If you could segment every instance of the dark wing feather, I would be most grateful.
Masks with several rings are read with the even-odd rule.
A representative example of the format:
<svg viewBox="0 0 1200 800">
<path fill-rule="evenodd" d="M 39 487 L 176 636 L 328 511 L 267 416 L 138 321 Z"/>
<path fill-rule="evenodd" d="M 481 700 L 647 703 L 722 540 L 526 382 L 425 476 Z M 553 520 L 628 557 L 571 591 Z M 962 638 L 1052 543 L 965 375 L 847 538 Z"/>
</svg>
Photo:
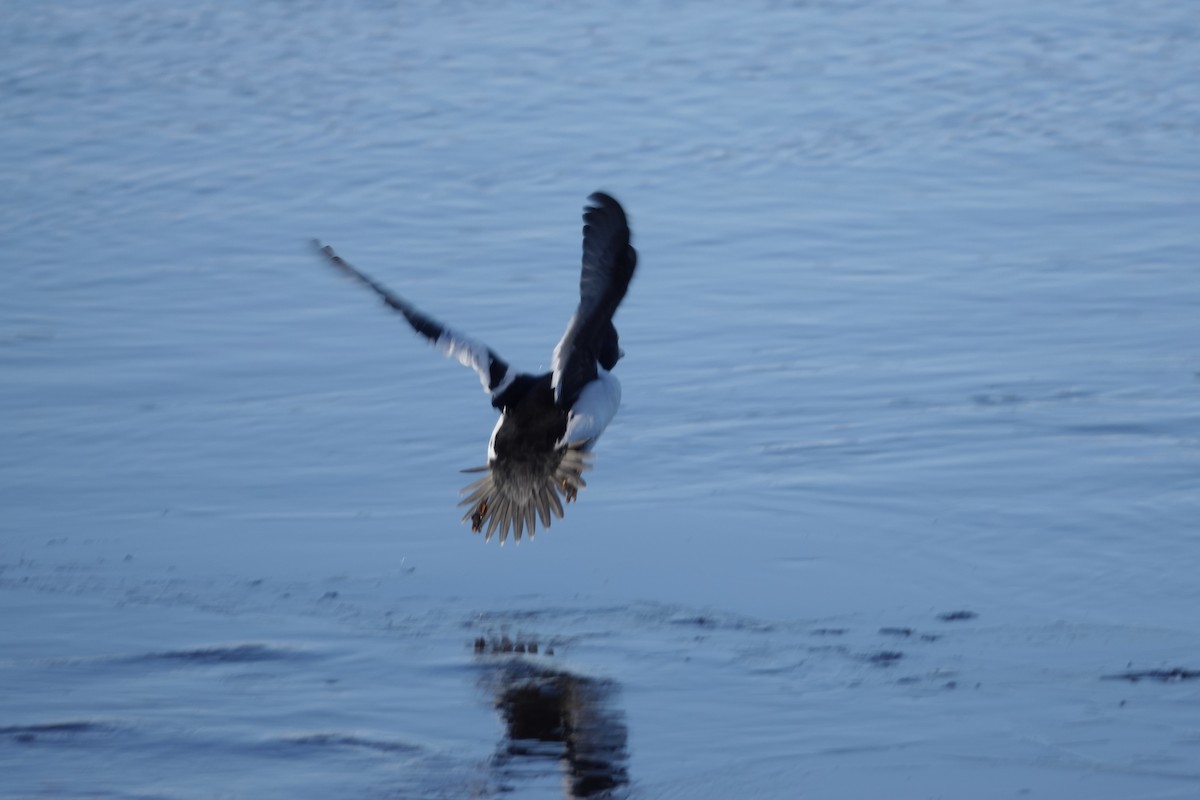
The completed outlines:
<svg viewBox="0 0 1200 800">
<path fill-rule="evenodd" d="M 564 335 L 555 349 L 553 360 L 553 382 L 556 400 L 561 408 L 571 408 L 584 386 L 597 377 L 597 364 L 611 370 L 619 356 L 616 330 L 611 321 L 627 290 L 637 264 L 637 253 L 631 245 L 631 235 L 626 215 L 618 202 L 606 193 L 596 192 L 590 196 L 583 217 L 583 250 L 580 286 L 580 303 Z"/>
<path fill-rule="evenodd" d="M 452 358 L 473 369 L 478 375 L 485 389 L 495 398 L 512 382 L 515 373 L 511 372 L 507 363 L 489 348 L 455 332 L 417 309 L 404 299 L 351 265 L 334 252 L 332 248 L 314 240 L 314 245 L 330 264 L 349 277 L 367 286 L 382 298 L 386 305 L 402 314 L 413 329 L 433 344 L 446 356 Z"/>
</svg>

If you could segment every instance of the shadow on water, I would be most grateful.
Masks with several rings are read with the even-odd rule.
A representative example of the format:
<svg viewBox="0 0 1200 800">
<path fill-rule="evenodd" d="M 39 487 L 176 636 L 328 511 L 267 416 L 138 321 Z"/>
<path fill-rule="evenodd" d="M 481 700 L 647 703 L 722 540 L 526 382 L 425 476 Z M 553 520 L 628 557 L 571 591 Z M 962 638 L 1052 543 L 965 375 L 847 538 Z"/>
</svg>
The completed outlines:
<svg viewBox="0 0 1200 800">
<path fill-rule="evenodd" d="M 556 764 L 562 771 L 565 798 L 604 798 L 616 796 L 628 784 L 627 759 L 627 731 L 623 713 L 613 707 L 613 700 L 619 686 L 613 681 L 576 674 L 553 662 L 553 648 L 540 651 L 536 643 L 514 642 L 505 637 L 498 640 L 475 639 L 475 655 L 489 667 L 485 681 L 505 724 L 505 732 L 492 763 L 507 782 L 536 777 L 547 765 Z"/>
</svg>

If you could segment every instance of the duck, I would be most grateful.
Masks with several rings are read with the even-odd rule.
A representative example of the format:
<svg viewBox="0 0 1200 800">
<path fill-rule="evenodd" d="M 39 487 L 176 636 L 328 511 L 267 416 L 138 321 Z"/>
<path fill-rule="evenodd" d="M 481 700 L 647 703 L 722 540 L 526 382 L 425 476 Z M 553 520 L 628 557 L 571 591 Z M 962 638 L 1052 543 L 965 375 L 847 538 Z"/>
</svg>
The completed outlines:
<svg viewBox="0 0 1200 800">
<path fill-rule="evenodd" d="M 460 508 L 466 507 L 462 520 L 489 542 L 497 533 L 502 546 L 510 533 L 518 544 L 524 532 L 533 539 L 538 521 L 547 530 L 553 518 L 564 518 L 564 504 L 573 503 L 586 483 L 582 473 L 591 469 L 595 444 L 615 416 L 621 401 L 621 385 L 612 372 L 623 355 L 613 317 L 626 295 L 638 262 L 626 213 L 618 201 L 602 190 L 590 194 L 583 211 L 582 258 L 578 304 L 551 355 L 549 372 L 529 373 L 514 368 L 491 348 L 444 325 L 339 256 L 329 245 L 313 240 L 318 252 L 340 273 L 372 290 L 389 308 L 401 314 L 414 331 L 445 356 L 475 371 L 499 416 L 487 445 L 487 464 L 462 471 L 479 475 L 461 491 Z"/>
</svg>

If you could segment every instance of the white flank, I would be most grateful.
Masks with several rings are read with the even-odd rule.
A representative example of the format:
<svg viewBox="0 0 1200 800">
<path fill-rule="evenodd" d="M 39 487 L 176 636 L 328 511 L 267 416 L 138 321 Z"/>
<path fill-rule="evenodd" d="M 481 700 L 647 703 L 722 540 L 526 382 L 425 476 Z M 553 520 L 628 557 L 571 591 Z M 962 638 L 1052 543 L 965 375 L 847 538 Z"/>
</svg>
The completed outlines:
<svg viewBox="0 0 1200 800">
<path fill-rule="evenodd" d="M 621 390 L 619 381 L 607 371 L 599 369 L 597 379 L 590 382 L 583 388 L 569 415 L 565 435 L 558 445 L 586 441 L 585 450 L 590 450 L 615 415 L 619 407 L 621 398 Z"/>
</svg>

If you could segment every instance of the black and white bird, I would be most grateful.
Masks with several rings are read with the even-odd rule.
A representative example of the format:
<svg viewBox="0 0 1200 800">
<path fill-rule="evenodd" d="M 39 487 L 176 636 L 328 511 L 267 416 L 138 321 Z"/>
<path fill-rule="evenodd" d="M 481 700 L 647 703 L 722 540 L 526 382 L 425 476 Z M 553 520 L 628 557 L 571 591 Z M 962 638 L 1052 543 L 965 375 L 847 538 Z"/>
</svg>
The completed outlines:
<svg viewBox="0 0 1200 800">
<path fill-rule="evenodd" d="M 591 468 L 591 449 L 616 413 L 621 399 L 620 384 L 611 372 L 622 355 L 613 317 L 627 290 L 638 262 L 626 216 L 620 204 L 606 193 L 592 193 L 583 215 L 583 247 L 579 305 L 551 356 L 551 372 L 533 374 L 516 371 L 487 346 L 456 333 L 346 262 L 329 247 L 315 244 L 333 266 L 375 291 L 388 306 L 402 314 L 415 331 L 430 341 L 443 354 L 474 370 L 501 415 L 489 440 L 486 466 L 464 471 L 484 474 L 462 490 L 465 516 L 475 532 L 485 531 L 487 541 L 498 531 L 502 545 L 511 529 L 517 542 L 526 530 L 532 539 L 537 518 L 548 529 L 553 515 L 563 517 L 563 501 L 572 502 L 585 483 L 581 473 Z"/>
</svg>

